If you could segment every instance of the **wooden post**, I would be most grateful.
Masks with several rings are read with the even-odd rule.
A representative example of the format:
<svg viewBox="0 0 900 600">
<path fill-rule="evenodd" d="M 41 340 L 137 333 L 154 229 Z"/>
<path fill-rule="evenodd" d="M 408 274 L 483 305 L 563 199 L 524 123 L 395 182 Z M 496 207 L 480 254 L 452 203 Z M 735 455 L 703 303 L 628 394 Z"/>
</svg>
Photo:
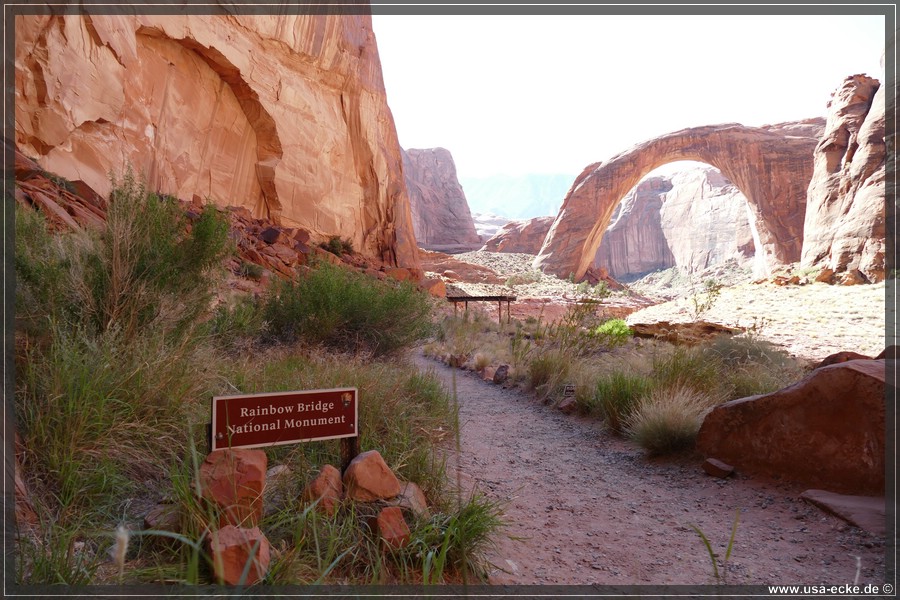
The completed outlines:
<svg viewBox="0 0 900 600">
<path fill-rule="evenodd" d="M 353 459 L 359 454 L 359 440 L 358 436 L 353 437 L 341 438 L 340 442 L 341 460 L 341 473 L 344 473 Z"/>
<path fill-rule="evenodd" d="M 498 302 L 498 324 L 502 325 L 502 300 L 501 300 L 499 301 Z"/>
</svg>

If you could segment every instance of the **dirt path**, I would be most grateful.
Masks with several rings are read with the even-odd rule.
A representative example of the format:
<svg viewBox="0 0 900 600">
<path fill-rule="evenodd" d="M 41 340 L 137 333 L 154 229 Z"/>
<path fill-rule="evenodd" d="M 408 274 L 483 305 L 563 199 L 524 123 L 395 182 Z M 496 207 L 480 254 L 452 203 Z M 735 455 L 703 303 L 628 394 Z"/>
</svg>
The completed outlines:
<svg viewBox="0 0 900 600">
<path fill-rule="evenodd" d="M 638 447 L 604 432 L 599 422 L 565 415 L 536 401 L 530 395 L 481 381 L 475 374 L 450 368 L 416 353 L 413 360 L 420 369 L 434 371 L 452 391 L 455 378 L 461 429 L 461 452 L 450 460 L 451 469 L 458 467 L 464 488 L 475 488 L 505 503 L 505 516 L 510 525 L 488 556 L 495 567 L 489 581 L 496 584 L 714 584 L 710 559 L 702 542 L 690 525 L 698 526 L 723 556 L 736 511 L 740 509 L 740 522 L 726 576 L 729 584 L 805 584 L 884 583 L 884 539 L 854 528 L 798 499 L 804 488 L 739 475 L 723 481 L 704 474 L 698 457 L 649 461 Z"/>
</svg>

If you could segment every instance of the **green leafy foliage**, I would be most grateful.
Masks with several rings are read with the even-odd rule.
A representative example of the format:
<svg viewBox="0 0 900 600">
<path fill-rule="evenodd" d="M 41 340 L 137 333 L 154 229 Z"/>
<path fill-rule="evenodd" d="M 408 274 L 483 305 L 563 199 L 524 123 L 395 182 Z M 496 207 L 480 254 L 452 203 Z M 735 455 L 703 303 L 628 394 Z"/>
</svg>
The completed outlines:
<svg viewBox="0 0 900 600">
<path fill-rule="evenodd" d="M 431 298 L 410 282 L 380 281 L 341 267 L 322 262 L 297 281 L 283 280 L 274 285 L 264 304 L 264 313 L 268 333 L 275 338 L 288 342 L 299 340 L 345 350 L 367 350 L 378 356 L 394 353 L 425 337 L 430 332 Z"/>
</svg>

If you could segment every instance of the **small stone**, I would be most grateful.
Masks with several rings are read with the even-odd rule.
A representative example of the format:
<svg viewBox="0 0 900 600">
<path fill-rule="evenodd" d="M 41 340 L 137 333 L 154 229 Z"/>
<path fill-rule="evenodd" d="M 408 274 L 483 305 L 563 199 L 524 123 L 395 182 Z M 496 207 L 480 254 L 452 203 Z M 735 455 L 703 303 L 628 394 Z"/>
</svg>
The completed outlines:
<svg viewBox="0 0 900 600">
<path fill-rule="evenodd" d="M 209 454 L 200 467 L 200 485 L 202 496 L 220 510 L 219 525 L 254 526 L 258 524 L 263 512 L 263 493 L 265 486 L 267 459 L 265 452 L 253 449 L 225 449 L 215 451 Z"/>
<path fill-rule="evenodd" d="M 301 497 L 303 501 L 310 502 L 320 501 L 316 508 L 329 516 L 333 515 L 343 495 L 343 485 L 340 472 L 336 467 L 326 464 L 322 468 L 317 477 L 304 488 Z"/>
<path fill-rule="evenodd" d="M 482 376 L 484 381 L 489 382 L 493 382 L 494 377 L 496 372 L 497 368 L 492 366 L 488 366 L 484 368 Z"/>
<path fill-rule="evenodd" d="M 166 531 L 178 533 L 181 531 L 181 527 L 180 514 L 177 505 L 173 504 L 159 503 L 145 516 L 144 523 L 144 528 L 149 530 Z"/>
<path fill-rule="evenodd" d="M 562 413 L 567 415 L 572 414 L 577 411 L 577 403 L 575 398 L 568 397 L 564 399 L 559 403 L 558 408 Z"/>
<path fill-rule="evenodd" d="M 704 471 L 709 475 L 720 478 L 726 478 L 734 472 L 734 467 L 714 458 L 708 458 L 702 465 Z"/>
<path fill-rule="evenodd" d="M 392 501 L 392 505 L 408 510 L 417 517 L 422 517 L 427 518 L 430 514 L 425 496 L 419 486 L 411 482 L 401 482 L 401 491 L 395 500 Z"/>
<path fill-rule="evenodd" d="M 351 461 L 343 476 L 343 482 L 347 498 L 357 501 L 366 502 L 393 498 L 400 494 L 401 490 L 399 482 L 378 451 L 372 450 L 360 454 Z"/>
<path fill-rule="evenodd" d="M 270 560 L 270 543 L 257 526 L 250 529 L 228 525 L 211 533 L 209 546 L 213 559 L 213 566 L 216 578 L 228 585 L 252 585 L 263 579 L 267 572 Z M 246 577 L 242 577 L 249 561 Z"/>
<path fill-rule="evenodd" d="M 403 516 L 402 511 L 399 507 L 387 507 L 381 510 L 376 520 L 376 529 L 379 535 L 384 541 L 388 545 L 395 548 L 401 548 L 408 544 L 410 540 L 410 530 Z"/>
</svg>

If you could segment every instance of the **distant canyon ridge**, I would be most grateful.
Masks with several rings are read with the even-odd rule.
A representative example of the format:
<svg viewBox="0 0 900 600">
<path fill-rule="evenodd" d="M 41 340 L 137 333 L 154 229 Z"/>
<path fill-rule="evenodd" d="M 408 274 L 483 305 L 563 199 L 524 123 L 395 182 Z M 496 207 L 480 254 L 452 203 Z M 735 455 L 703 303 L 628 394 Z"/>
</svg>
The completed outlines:
<svg viewBox="0 0 900 600">
<path fill-rule="evenodd" d="M 129 166 L 146 179 L 151 189 L 180 198 L 248 208 L 252 216 L 307 230 L 313 243 L 337 236 L 350 240 L 361 255 L 420 272 L 419 247 L 473 248 L 486 241 L 479 236 L 448 149 L 401 149 L 385 92 L 378 51 L 369 16 L 35 15 L 17 17 L 15 32 L 15 146 L 45 169 L 106 196 L 110 189 L 109 173 L 121 175 Z M 699 265 L 735 257 L 766 271 L 788 262 L 823 268 L 829 281 L 848 283 L 876 282 L 885 278 L 885 198 L 884 88 L 873 78 L 854 74 L 839 85 L 822 118 L 755 128 L 734 124 L 714 125 L 665 134 L 584 169 L 567 187 L 556 214 L 505 230 L 506 239 L 489 242 L 497 249 L 526 248 L 536 255 L 535 267 L 557 275 L 583 277 L 589 269 L 602 266 L 615 276 L 666 265 Z M 716 168 L 677 178 L 641 180 L 656 167 L 675 160 L 698 160 Z"/>
</svg>

